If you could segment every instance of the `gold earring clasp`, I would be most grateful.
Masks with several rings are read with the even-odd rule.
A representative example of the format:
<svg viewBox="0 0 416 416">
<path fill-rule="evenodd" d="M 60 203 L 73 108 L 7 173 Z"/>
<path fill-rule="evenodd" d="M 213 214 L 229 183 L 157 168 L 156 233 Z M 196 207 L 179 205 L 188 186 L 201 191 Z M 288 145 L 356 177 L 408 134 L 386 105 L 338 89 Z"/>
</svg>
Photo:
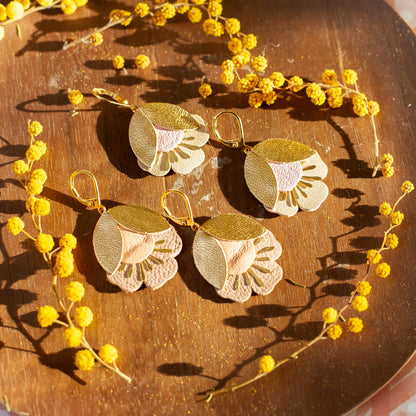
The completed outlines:
<svg viewBox="0 0 416 416">
<path fill-rule="evenodd" d="M 136 111 L 137 106 L 135 105 L 130 105 L 127 99 L 125 99 L 118 95 L 112 92 L 102 88 L 93 88 L 92 91 L 93 95 L 99 99 L 110 103 L 113 104 L 130 108 L 132 111 Z"/>
<path fill-rule="evenodd" d="M 106 211 L 105 207 L 101 204 L 100 195 L 97 182 L 95 176 L 90 172 L 86 170 L 76 170 L 71 174 L 70 179 L 70 188 L 72 193 L 77 200 L 81 203 L 89 208 L 93 208 L 98 210 L 100 214 L 104 213 Z M 81 174 L 85 174 L 93 181 L 95 196 L 96 197 L 88 198 L 81 197 L 75 186 L 75 177 Z"/>
<path fill-rule="evenodd" d="M 184 226 L 188 226 L 192 228 L 192 230 L 197 231 L 200 226 L 194 220 L 191 207 L 190 202 L 187 196 L 182 191 L 175 189 L 171 189 L 164 192 L 161 197 L 161 202 L 162 208 L 166 216 L 171 220 L 180 225 Z M 186 208 L 189 216 L 183 217 L 178 217 L 172 214 L 168 207 L 167 208 L 167 203 L 166 199 L 169 194 L 176 194 L 182 197 L 185 202 Z"/>
<path fill-rule="evenodd" d="M 215 115 L 213 119 L 212 125 L 212 129 L 214 134 L 221 143 L 226 146 L 232 148 L 242 148 L 245 152 L 249 151 L 250 147 L 245 144 L 245 140 L 242 122 L 241 118 L 234 112 L 228 110 L 224 110 Z M 240 133 L 240 138 L 236 139 L 226 140 L 222 138 L 218 131 L 217 126 L 218 119 L 225 114 L 230 114 L 237 120 Z"/>
</svg>

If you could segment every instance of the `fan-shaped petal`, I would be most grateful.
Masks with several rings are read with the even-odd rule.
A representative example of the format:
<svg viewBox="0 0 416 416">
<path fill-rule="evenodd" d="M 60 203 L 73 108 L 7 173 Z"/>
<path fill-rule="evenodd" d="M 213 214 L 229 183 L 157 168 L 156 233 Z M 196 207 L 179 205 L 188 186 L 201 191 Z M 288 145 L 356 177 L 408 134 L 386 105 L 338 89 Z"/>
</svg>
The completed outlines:
<svg viewBox="0 0 416 416">
<path fill-rule="evenodd" d="M 216 289 L 217 293 L 222 297 L 225 298 L 242 303 L 248 300 L 251 296 L 252 290 L 251 286 L 247 284 L 242 276 L 229 276 L 226 281 L 225 286 L 221 289 Z"/>
<path fill-rule="evenodd" d="M 249 273 L 251 281 L 251 287 L 254 292 L 260 295 L 266 295 L 272 292 L 272 291 L 279 281 L 282 279 L 283 273 L 281 266 L 276 263 L 272 262 L 264 264 L 259 262 L 255 262 L 252 266 L 248 273 Z M 251 274 L 254 272 L 257 278 L 254 278 Z M 261 267 L 257 270 L 256 266 Z"/>
<path fill-rule="evenodd" d="M 326 184 L 319 180 L 315 180 L 310 182 L 306 182 L 311 186 L 306 186 L 301 188 L 302 183 L 300 183 L 295 191 L 297 194 L 297 202 L 300 208 L 305 211 L 313 211 L 317 209 L 327 197 L 329 192 Z"/>
<path fill-rule="evenodd" d="M 202 149 L 191 150 L 186 148 L 185 153 L 190 156 L 186 159 L 182 154 L 174 150 L 170 153 L 175 152 L 175 157 L 171 160 L 172 170 L 177 173 L 182 174 L 187 174 L 200 165 L 201 165 L 205 158 L 205 155 Z"/>
<path fill-rule="evenodd" d="M 140 276 L 140 272 L 137 265 L 127 265 L 122 263 L 118 270 L 112 274 L 107 274 L 108 281 L 117 286 L 123 291 L 128 292 L 133 292 L 137 290 L 142 286 L 143 282 Z"/>
<path fill-rule="evenodd" d="M 146 286 L 154 290 L 159 288 L 163 286 L 166 282 L 174 277 L 178 269 L 178 265 L 176 259 L 171 258 L 162 264 L 152 264 L 152 270 L 146 271 L 145 276 L 145 282 Z"/>
</svg>

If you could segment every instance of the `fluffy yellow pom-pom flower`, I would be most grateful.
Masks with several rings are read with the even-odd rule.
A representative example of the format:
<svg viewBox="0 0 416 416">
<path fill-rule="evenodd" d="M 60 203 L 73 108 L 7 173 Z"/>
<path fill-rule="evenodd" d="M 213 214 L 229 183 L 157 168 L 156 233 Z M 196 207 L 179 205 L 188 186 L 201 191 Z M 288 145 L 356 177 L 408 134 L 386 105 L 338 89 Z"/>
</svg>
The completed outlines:
<svg viewBox="0 0 416 416">
<path fill-rule="evenodd" d="M 59 242 L 59 246 L 62 248 L 75 249 L 77 244 L 77 240 L 75 236 L 71 234 L 68 233 L 66 234 L 60 238 Z"/>
<path fill-rule="evenodd" d="M 217 1 L 210 1 L 208 5 L 207 10 L 210 15 L 214 17 L 220 16 L 222 13 L 222 5 Z"/>
<path fill-rule="evenodd" d="M 89 38 L 89 40 L 94 46 L 98 46 L 102 44 L 103 42 L 103 37 L 102 33 L 98 32 L 94 32 Z"/>
<path fill-rule="evenodd" d="M 226 20 L 225 27 L 226 32 L 230 34 L 231 35 L 237 34 L 240 31 L 241 25 L 239 20 L 235 18 L 230 18 Z"/>
<path fill-rule="evenodd" d="M 176 13 L 176 9 L 175 8 L 172 4 L 168 3 L 167 3 L 163 5 L 163 6 L 160 10 L 162 14 L 165 18 L 169 19 L 174 17 Z"/>
<path fill-rule="evenodd" d="M 23 221 L 18 217 L 12 217 L 10 218 L 9 218 L 6 224 L 6 228 L 11 234 L 16 235 L 17 235 L 23 230 L 25 225 Z"/>
<path fill-rule="evenodd" d="M 368 307 L 368 301 L 366 297 L 361 295 L 358 295 L 357 297 L 356 295 L 352 303 L 353 308 L 358 311 L 361 312 L 365 311 Z"/>
<path fill-rule="evenodd" d="M 122 69 L 124 66 L 125 62 L 124 58 L 120 55 L 116 55 L 113 59 L 112 63 L 114 68 L 117 69 Z"/>
<path fill-rule="evenodd" d="M 68 277 L 73 273 L 74 269 L 74 258 L 71 250 L 67 248 L 62 248 L 59 252 L 56 257 L 55 264 L 53 270 L 55 274 L 61 277 Z"/>
<path fill-rule="evenodd" d="M 74 314 L 74 319 L 75 321 L 79 326 L 84 328 L 90 325 L 93 319 L 93 314 L 90 308 L 86 306 L 76 307 Z"/>
<path fill-rule="evenodd" d="M 41 327 L 46 327 L 51 326 L 54 322 L 56 320 L 59 318 L 59 315 L 55 308 L 51 306 L 46 305 L 41 307 L 40 307 L 37 314 L 37 320 Z"/>
<path fill-rule="evenodd" d="M 380 253 L 376 250 L 372 249 L 367 252 L 367 263 L 378 264 L 382 257 Z"/>
<path fill-rule="evenodd" d="M 63 12 L 64 13 L 68 15 L 70 15 L 74 13 L 77 9 L 77 6 L 75 2 L 71 0 L 63 0 L 60 5 Z"/>
<path fill-rule="evenodd" d="M 28 160 L 32 161 L 36 161 L 40 159 L 42 157 L 42 153 L 40 148 L 39 147 L 32 144 L 32 145 L 29 146 L 26 152 L 26 156 Z"/>
<path fill-rule="evenodd" d="M 7 15 L 9 19 L 13 20 L 17 20 L 22 18 L 24 14 L 24 9 L 22 4 L 21 4 L 17 1 L 11 1 L 6 7 Z"/>
<path fill-rule="evenodd" d="M 43 169 L 35 169 L 31 174 L 31 179 L 33 180 L 37 180 L 41 182 L 43 184 L 46 182 L 47 178 L 47 174 L 45 170 Z"/>
<path fill-rule="evenodd" d="M 393 166 L 391 164 L 387 163 L 383 166 L 382 171 L 382 175 L 385 177 L 392 177 L 394 174 L 395 170 Z"/>
<path fill-rule="evenodd" d="M 220 77 L 221 81 L 225 84 L 232 84 L 234 80 L 234 75 L 233 71 L 223 71 Z"/>
<path fill-rule="evenodd" d="M 268 373 L 274 369 L 276 363 L 272 356 L 268 355 L 263 355 L 265 356 L 262 356 L 259 362 L 259 372 L 262 373 Z"/>
<path fill-rule="evenodd" d="M 68 94 L 68 98 L 70 103 L 74 105 L 78 105 L 82 103 L 84 99 L 84 97 L 82 93 L 78 90 L 74 89 L 75 90 L 70 90 L 70 92 Z"/>
<path fill-rule="evenodd" d="M 346 84 L 350 84 L 351 85 L 356 83 L 358 79 L 358 75 L 357 74 L 354 70 L 348 69 L 344 71 L 342 75 L 343 80 Z"/>
<path fill-rule="evenodd" d="M 106 344 L 101 347 L 98 354 L 103 361 L 110 364 L 114 362 L 118 357 L 118 353 L 117 349 L 113 346 L 109 344 Z"/>
<path fill-rule="evenodd" d="M 54 246 L 54 242 L 53 237 L 49 234 L 44 233 L 40 233 L 37 237 L 34 243 L 36 248 L 39 252 L 44 253 L 51 251 Z"/>
<path fill-rule="evenodd" d="M 212 94 L 212 89 L 211 85 L 207 83 L 203 83 L 199 88 L 198 91 L 201 97 L 205 98 Z"/>
<path fill-rule="evenodd" d="M 399 240 L 397 235 L 393 233 L 390 233 L 386 236 L 385 245 L 388 247 L 392 249 L 398 248 L 397 247 L 399 243 Z"/>
<path fill-rule="evenodd" d="M 263 101 L 263 94 L 259 92 L 254 92 L 249 95 L 249 99 L 248 101 L 249 105 L 255 108 L 259 108 L 262 105 Z"/>
<path fill-rule="evenodd" d="M 41 152 L 42 156 L 46 153 L 47 149 L 47 145 L 42 141 L 40 140 L 36 140 L 38 141 L 33 142 L 33 146 L 36 146 Z"/>
<path fill-rule="evenodd" d="M 32 212 L 36 215 L 41 216 L 45 216 L 49 214 L 51 209 L 49 201 L 43 198 L 36 198 L 36 201 L 34 201 L 33 206 L 33 210 Z"/>
<path fill-rule="evenodd" d="M 263 72 L 267 67 L 268 66 L 268 62 L 266 58 L 264 56 L 260 55 L 258 56 L 253 58 L 252 61 L 252 65 L 255 70 L 259 72 Z"/>
<path fill-rule="evenodd" d="M 43 184 L 41 181 L 34 179 L 30 179 L 32 180 L 29 180 L 26 187 L 27 191 L 30 195 L 39 195 L 43 190 Z"/>
<path fill-rule="evenodd" d="M 404 214 L 399 211 L 395 211 L 390 214 L 391 222 L 395 225 L 400 225 L 404 219 Z"/>
<path fill-rule="evenodd" d="M 384 263 L 379 264 L 376 269 L 376 274 L 381 277 L 384 278 L 388 277 L 390 274 L 391 269 L 389 265 L 388 264 L 384 262 Z"/>
<path fill-rule="evenodd" d="M 343 331 L 341 326 L 337 324 L 331 327 L 327 330 L 327 336 L 332 339 L 335 340 L 339 338 L 341 336 Z"/>
<path fill-rule="evenodd" d="M 264 78 L 259 82 L 258 86 L 261 92 L 265 94 L 272 92 L 274 87 L 274 81 L 269 78 Z"/>
<path fill-rule="evenodd" d="M 300 91 L 303 87 L 303 80 L 301 77 L 297 76 L 292 76 L 289 80 L 289 81 L 291 85 L 292 83 L 291 88 L 294 92 L 296 92 Z"/>
<path fill-rule="evenodd" d="M 65 295 L 69 301 L 73 302 L 74 301 L 79 301 L 83 298 L 85 293 L 85 289 L 81 282 L 75 281 L 73 281 L 66 285 L 64 291 L 65 291 Z"/>
<path fill-rule="evenodd" d="M 253 34 L 244 35 L 242 40 L 244 48 L 251 50 L 257 46 L 257 37 Z"/>
<path fill-rule="evenodd" d="M 228 48 L 233 54 L 237 54 L 241 52 L 242 52 L 243 48 L 241 40 L 237 38 L 232 38 L 228 43 Z"/>
<path fill-rule="evenodd" d="M 29 168 L 26 162 L 22 160 L 18 160 L 13 163 L 12 168 L 14 173 L 19 176 L 23 175 L 27 172 Z"/>
<path fill-rule="evenodd" d="M 4 21 L 7 20 L 7 10 L 5 6 L 1 4 L 0 5 L 0 21 Z M 3 30 L 3 37 L 4 35 L 4 30 L 2 26 L 0 26 Z"/>
<path fill-rule="evenodd" d="M 401 191 L 405 194 L 412 192 L 414 189 L 414 187 L 413 183 L 409 181 L 404 181 L 401 187 Z"/>
<path fill-rule="evenodd" d="M 358 333 L 362 331 L 363 327 L 363 322 L 360 318 L 356 317 L 352 317 L 354 318 L 350 318 L 348 322 L 348 330 L 354 333 Z"/>
<path fill-rule="evenodd" d="M 159 9 L 152 17 L 152 19 L 153 23 L 157 26 L 163 26 L 167 23 L 167 19 L 162 13 Z"/>
<path fill-rule="evenodd" d="M 285 78 L 283 74 L 280 72 L 273 72 L 269 77 L 273 82 L 274 83 L 274 87 L 279 88 L 283 86 L 285 82 Z"/>
<path fill-rule="evenodd" d="M 335 71 L 331 69 L 327 69 L 329 70 L 325 70 L 322 74 L 322 79 L 323 83 L 333 86 L 333 85 L 337 85 L 337 76 Z"/>
<path fill-rule="evenodd" d="M 357 288 L 357 293 L 358 293 L 363 296 L 366 296 L 370 294 L 372 287 L 369 282 L 365 281 L 361 282 L 358 282 L 356 286 Z"/>
<path fill-rule="evenodd" d="M 336 310 L 332 307 L 327 307 L 322 313 L 322 318 L 324 322 L 329 324 L 335 322 L 337 318 L 338 314 L 337 310 Z"/>
<path fill-rule="evenodd" d="M 83 371 L 87 371 L 92 369 L 94 366 L 94 357 L 90 351 L 86 349 L 78 351 L 75 355 L 75 364 L 77 368 Z"/>
<path fill-rule="evenodd" d="M 73 327 L 69 327 L 64 330 L 63 337 L 65 343 L 70 347 L 77 347 L 81 344 L 82 338 L 82 332 L 79 328 Z"/>
<path fill-rule="evenodd" d="M 193 23 L 199 23 L 202 18 L 202 13 L 200 9 L 196 7 L 192 7 L 187 13 L 187 16 L 190 22 Z"/>
<path fill-rule="evenodd" d="M 37 121 L 32 121 L 30 124 L 28 129 L 29 133 L 35 137 L 39 135 L 43 130 L 43 126 Z"/>
<path fill-rule="evenodd" d="M 138 55 L 135 59 L 135 63 L 138 69 L 139 68 L 144 69 L 148 67 L 150 64 L 150 60 L 148 56 L 144 55 Z"/>
<path fill-rule="evenodd" d="M 140 2 L 135 6 L 134 13 L 138 15 L 138 16 L 142 18 L 148 15 L 150 11 L 150 10 L 149 6 L 145 3 Z"/>
<path fill-rule="evenodd" d="M 389 216 L 392 210 L 392 209 L 391 205 L 387 202 L 383 202 L 379 207 L 379 213 L 386 217 Z"/>
</svg>

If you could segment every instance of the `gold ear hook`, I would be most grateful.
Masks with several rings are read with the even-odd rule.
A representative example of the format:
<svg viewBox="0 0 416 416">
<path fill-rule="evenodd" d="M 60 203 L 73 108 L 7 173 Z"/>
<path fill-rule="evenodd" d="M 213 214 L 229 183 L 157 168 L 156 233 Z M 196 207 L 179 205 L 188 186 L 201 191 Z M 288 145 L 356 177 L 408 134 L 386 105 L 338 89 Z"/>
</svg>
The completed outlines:
<svg viewBox="0 0 416 416">
<path fill-rule="evenodd" d="M 192 230 L 197 231 L 200 225 L 194 222 L 191 206 L 188 197 L 181 190 L 171 189 L 164 192 L 161 197 L 161 204 L 164 212 L 167 217 L 176 223 L 183 226 L 191 226 Z M 187 217 L 178 217 L 174 216 L 168 208 L 166 199 L 169 194 L 175 194 L 179 195 L 183 198 L 185 202 L 188 215 Z"/>
<path fill-rule="evenodd" d="M 130 108 L 132 111 L 136 111 L 137 106 L 135 105 L 130 105 L 127 100 L 116 94 L 112 92 L 102 88 L 93 88 L 92 91 L 93 95 L 99 99 L 113 104 Z"/>
<path fill-rule="evenodd" d="M 106 211 L 105 207 L 101 203 L 100 196 L 97 182 L 95 176 L 90 172 L 86 170 L 76 170 L 71 174 L 70 179 L 70 187 L 71 191 L 76 199 L 83 204 L 89 208 L 94 208 L 98 210 L 101 214 Z M 85 198 L 81 197 L 77 190 L 75 186 L 75 177 L 80 174 L 85 174 L 93 181 L 94 187 L 95 197 L 91 198 Z"/>
<path fill-rule="evenodd" d="M 243 130 L 242 121 L 240 117 L 235 113 L 231 111 L 225 110 L 215 115 L 213 119 L 212 126 L 213 131 L 218 140 L 224 145 L 231 148 L 242 148 L 246 152 L 251 148 L 245 144 L 244 132 Z M 230 114 L 237 120 L 240 133 L 240 139 L 225 140 L 221 137 L 217 129 L 217 124 L 219 117 L 225 114 Z"/>
</svg>

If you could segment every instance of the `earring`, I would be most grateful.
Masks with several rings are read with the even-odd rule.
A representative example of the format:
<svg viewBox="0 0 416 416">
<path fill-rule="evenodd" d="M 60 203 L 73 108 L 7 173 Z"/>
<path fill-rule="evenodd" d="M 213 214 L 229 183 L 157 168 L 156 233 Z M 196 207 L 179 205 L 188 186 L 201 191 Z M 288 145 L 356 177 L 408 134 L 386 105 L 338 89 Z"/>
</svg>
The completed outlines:
<svg viewBox="0 0 416 416">
<path fill-rule="evenodd" d="M 172 189 L 164 192 L 161 198 L 162 207 L 166 216 L 178 224 L 191 227 L 196 233 L 193 244 L 193 256 L 196 267 L 201 274 L 216 290 L 221 297 L 230 299 L 239 302 L 244 302 L 249 299 L 253 291 L 260 295 L 268 295 L 282 278 L 283 272 L 281 267 L 275 262 L 281 255 L 282 247 L 273 234 L 257 221 L 245 215 L 232 213 L 217 216 L 210 219 L 201 225 L 195 223 L 188 197 L 179 190 Z M 170 194 L 176 194 L 184 199 L 187 210 L 187 217 L 177 217 L 173 215 L 167 206 L 166 197 Z"/>
<path fill-rule="evenodd" d="M 144 284 L 153 289 L 157 289 L 161 287 L 177 273 L 178 267 L 175 258 L 182 249 L 182 242 L 175 230 L 162 215 L 144 207 L 132 205 L 119 205 L 107 210 L 101 203 L 99 191 L 96 179 L 92 173 L 86 170 L 76 170 L 70 177 L 70 189 L 77 200 L 89 208 L 97 209 L 101 215 L 95 227 L 93 235 L 93 246 L 96 257 L 102 268 L 106 271 L 108 281 L 118 286 L 125 292 L 133 292 L 137 290 Z M 75 178 L 81 174 L 86 174 L 93 182 L 95 196 L 91 198 L 82 198 L 75 187 Z"/>
<path fill-rule="evenodd" d="M 164 103 L 147 103 L 141 106 L 131 105 L 124 99 L 116 94 L 101 88 L 93 88 L 92 93 L 99 99 L 121 106 L 130 108 L 133 112 L 129 127 L 129 137 L 130 145 L 136 157 L 139 168 L 156 176 L 165 176 L 171 169 L 175 172 L 181 174 L 187 174 L 203 163 L 205 155 L 201 147 L 209 140 L 209 135 L 206 130 L 204 120 L 198 115 L 192 115 L 180 107 L 172 104 Z"/>
<path fill-rule="evenodd" d="M 222 111 L 213 118 L 213 132 L 223 145 L 233 148 L 241 148 L 247 155 L 244 165 L 244 174 L 246 183 L 251 192 L 264 206 L 267 211 L 289 217 L 295 215 L 300 207 L 303 211 L 316 211 L 328 196 L 328 187 L 321 181 L 326 177 L 328 169 L 316 151 L 306 145 L 287 139 L 268 139 L 257 144 L 253 147 L 246 145 L 244 135 L 241 118 L 236 114 L 230 111 Z M 240 134 L 240 139 L 234 140 L 226 140 L 222 139 L 217 129 L 217 122 L 220 116 L 228 113 L 235 117 L 238 123 Z"/>
</svg>

